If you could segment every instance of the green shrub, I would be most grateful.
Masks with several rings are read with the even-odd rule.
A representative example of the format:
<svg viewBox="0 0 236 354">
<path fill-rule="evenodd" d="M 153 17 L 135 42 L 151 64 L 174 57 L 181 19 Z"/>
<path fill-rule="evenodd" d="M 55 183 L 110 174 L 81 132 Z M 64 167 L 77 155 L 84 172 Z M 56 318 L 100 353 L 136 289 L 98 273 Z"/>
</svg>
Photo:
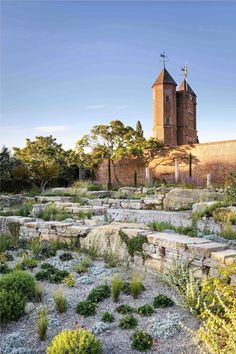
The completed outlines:
<svg viewBox="0 0 236 354">
<path fill-rule="evenodd" d="M 67 301 L 65 297 L 62 292 L 62 291 L 59 290 L 55 292 L 53 297 L 56 307 L 56 308 L 59 313 L 63 313 L 66 312 L 67 308 Z"/>
<path fill-rule="evenodd" d="M 58 221 L 62 221 L 68 218 L 71 218 L 72 214 L 63 209 L 59 208 L 57 208 L 52 202 L 52 204 L 48 206 L 44 209 L 42 210 L 38 213 L 37 217 L 44 220 L 45 221 L 54 221 L 52 220 Z"/>
<path fill-rule="evenodd" d="M 105 312 L 102 317 L 102 321 L 105 322 L 110 323 L 114 321 L 114 317 L 111 313 L 107 312 Z"/>
<path fill-rule="evenodd" d="M 34 254 L 37 259 L 44 259 L 52 257 L 56 255 L 56 251 L 57 249 L 56 245 L 51 242 L 47 241 L 41 241 L 41 242 L 37 239 L 33 239 L 30 243 L 31 248 Z"/>
<path fill-rule="evenodd" d="M 117 274 L 113 276 L 111 283 L 112 300 L 115 302 L 117 302 L 119 298 L 120 293 L 121 293 L 123 282 L 119 275 L 118 276 Z"/>
<path fill-rule="evenodd" d="M 156 296 L 154 299 L 153 304 L 154 308 L 162 308 L 169 307 L 174 305 L 174 302 L 169 298 L 165 295 L 159 294 L 161 295 Z"/>
<path fill-rule="evenodd" d="M 129 282 L 124 282 L 122 286 L 122 292 L 127 295 L 130 295 L 131 293 L 131 283 Z"/>
<path fill-rule="evenodd" d="M 0 289 L 0 321 L 1 323 L 18 320 L 24 313 L 25 306 L 26 304 L 26 299 L 24 295 L 14 290 L 12 290 Z"/>
<path fill-rule="evenodd" d="M 119 261 L 116 256 L 111 253 L 107 253 L 103 256 L 105 257 L 103 257 L 107 267 L 114 268 L 119 264 Z"/>
<path fill-rule="evenodd" d="M 6 235 L 1 235 L 0 238 L 0 252 L 5 252 L 7 250 L 12 250 L 16 248 L 17 244 L 17 239 L 16 241 L 15 237 Z"/>
<path fill-rule="evenodd" d="M 119 306 L 116 309 L 117 312 L 122 314 L 123 315 L 129 314 L 135 312 L 135 309 L 127 304 L 123 304 Z"/>
<path fill-rule="evenodd" d="M 196 220 L 200 219 L 204 217 L 208 217 L 208 218 L 213 216 L 215 210 L 219 208 L 228 206 L 229 204 L 230 203 L 226 202 L 222 201 L 224 202 L 218 202 L 210 206 L 208 206 L 201 210 L 197 212 L 192 213 L 192 218 Z"/>
<path fill-rule="evenodd" d="M 147 241 L 147 237 L 145 236 L 137 236 L 130 238 L 122 231 L 120 231 L 119 234 L 123 242 L 125 243 L 129 254 L 132 256 L 136 253 L 140 254 L 141 253 L 142 255 L 143 250 L 142 248 L 144 243 L 148 242 Z"/>
<path fill-rule="evenodd" d="M 15 215 L 17 215 L 25 217 L 29 216 L 32 210 L 33 204 L 33 202 L 29 200 L 29 201 L 24 202 L 19 208 L 17 208 Z"/>
<path fill-rule="evenodd" d="M 72 273 L 70 274 L 66 277 L 64 279 L 64 283 L 69 287 L 74 287 L 76 283 L 76 281 L 74 276 Z"/>
<path fill-rule="evenodd" d="M 102 301 L 110 297 L 111 293 L 110 287 L 106 284 L 102 285 L 100 285 L 91 290 L 91 291 L 88 296 L 87 299 L 95 303 L 101 302 Z"/>
<path fill-rule="evenodd" d="M 23 259 L 21 263 L 22 267 L 22 269 L 26 269 L 27 268 L 32 269 L 36 267 L 37 267 L 38 263 L 36 259 L 32 258 L 31 258 L 28 256 L 23 256 Z"/>
<path fill-rule="evenodd" d="M 131 329 L 135 328 L 138 324 L 138 322 L 136 318 L 132 315 L 128 315 L 130 314 L 124 316 L 120 319 L 119 323 L 119 327 L 123 329 Z"/>
<path fill-rule="evenodd" d="M 234 231 L 230 223 L 229 222 L 225 224 L 221 232 L 220 231 L 220 236 L 226 239 L 231 240 L 236 240 L 236 231 Z"/>
<path fill-rule="evenodd" d="M 134 274 L 131 281 L 131 293 L 134 298 L 137 298 L 140 294 L 143 291 L 144 287 L 142 283 L 142 279 L 140 275 L 138 274 Z"/>
<path fill-rule="evenodd" d="M 87 272 L 88 268 L 84 267 L 81 263 L 77 265 L 74 269 L 78 274 L 81 274 Z"/>
<path fill-rule="evenodd" d="M 39 280 L 43 281 L 46 280 L 51 283 L 62 283 L 65 277 L 66 277 L 70 274 L 68 272 L 64 270 L 60 270 L 51 265 L 47 263 L 43 263 L 45 264 L 42 264 L 41 269 L 37 274 L 36 272 L 36 279 Z"/>
<path fill-rule="evenodd" d="M 46 340 L 46 336 L 48 325 L 48 314 L 46 309 L 44 308 L 43 308 L 39 310 L 37 316 L 37 329 L 39 337 L 40 340 L 42 341 Z"/>
<path fill-rule="evenodd" d="M 60 260 L 64 262 L 67 261 L 68 261 L 74 258 L 71 254 L 72 253 L 67 252 L 63 252 L 65 253 L 62 253 L 59 257 Z"/>
<path fill-rule="evenodd" d="M 5 274 L 11 272 L 11 270 L 8 266 L 8 265 L 4 263 L 0 263 L 0 274 Z"/>
<path fill-rule="evenodd" d="M 92 261 L 90 257 L 88 256 L 87 256 L 83 258 L 80 262 L 75 268 L 75 271 L 79 274 L 84 273 L 89 269 L 87 268 L 91 265 Z"/>
<path fill-rule="evenodd" d="M 20 293 L 28 299 L 33 299 L 35 296 L 35 291 L 36 283 L 35 279 L 30 273 L 23 271 L 18 270 L 20 271 L 13 271 L 7 274 L 3 275 L 0 279 L 0 288 L 5 290 L 8 291 L 14 291 Z"/>
<path fill-rule="evenodd" d="M 220 209 L 216 209 L 213 213 L 213 217 L 216 222 L 221 222 L 225 223 L 236 224 L 236 212 L 233 212 L 232 210 L 225 208 L 218 208 Z"/>
<path fill-rule="evenodd" d="M 154 309 L 152 305 L 146 304 L 147 305 L 143 305 L 139 307 L 138 307 L 137 311 L 139 315 L 140 314 L 142 316 L 150 316 L 154 313 Z"/>
<path fill-rule="evenodd" d="M 165 222 L 159 222 L 155 221 L 148 224 L 148 226 L 153 230 L 159 232 L 161 232 L 168 229 L 171 230 L 175 230 L 175 228 L 171 223 Z"/>
<path fill-rule="evenodd" d="M 79 210 L 77 214 L 78 219 L 91 219 L 92 217 L 92 211 L 88 210 L 88 211 L 83 210 Z"/>
<path fill-rule="evenodd" d="M 84 329 L 80 328 L 80 329 L 69 330 L 65 330 L 60 333 L 54 338 L 49 346 L 46 351 L 46 354 L 87 354 L 102 354 L 102 349 L 100 341 L 90 332 Z"/>
<path fill-rule="evenodd" d="M 141 352 L 144 352 L 151 349 L 152 348 L 153 340 L 151 336 L 151 335 L 146 332 L 140 331 L 135 331 L 131 338 L 132 342 L 132 348 Z"/>
<path fill-rule="evenodd" d="M 92 301 L 87 299 L 88 300 L 81 301 L 77 304 L 76 309 L 76 313 L 78 313 L 78 314 L 86 317 L 94 315 L 96 312 L 97 304 L 93 302 Z"/>
</svg>

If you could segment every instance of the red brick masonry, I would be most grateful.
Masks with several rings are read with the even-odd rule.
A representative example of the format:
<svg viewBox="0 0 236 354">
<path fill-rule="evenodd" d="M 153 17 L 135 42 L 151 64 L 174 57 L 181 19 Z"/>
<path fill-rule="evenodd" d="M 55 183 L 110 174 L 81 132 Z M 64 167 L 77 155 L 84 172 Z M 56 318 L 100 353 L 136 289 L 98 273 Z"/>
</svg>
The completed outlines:
<svg viewBox="0 0 236 354">
<path fill-rule="evenodd" d="M 174 161 L 177 157 L 179 161 L 179 167 L 180 181 L 187 182 L 192 181 L 199 185 L 204 185 L 206 182 L 206 177 L 208 173 L 212 173 L 212 183 L 220 183 L 228 173 L 232 172 L 236 173 L 236 140 L 230 140 L 228 141 L 224 141 L 180 146 L 176 148 L 166 148 L 166 153 L 167 157 L 159 157 L 150 163 L 150 170 L 152 178 L 156 178 L 170 182 L 174 181 L 175 164 Z M 134 185 L 134 176 L 136 171 L 138 185 L 145 182 L 145 167 L 142 160 L 134 159 L 125 159 L 115 164 L 116 174 L 122 186 Z M 104 160 L 98 171 L 97 178 L 100 183 L 106 183 L 107 179 L 107 162 Z M 192 158 L 192 178 L 189 177 L 189 156 L 191 152 Z M 112 178 L 114 184 L 115 182 L 114 173 L 112 173 Z"/>
</svg>

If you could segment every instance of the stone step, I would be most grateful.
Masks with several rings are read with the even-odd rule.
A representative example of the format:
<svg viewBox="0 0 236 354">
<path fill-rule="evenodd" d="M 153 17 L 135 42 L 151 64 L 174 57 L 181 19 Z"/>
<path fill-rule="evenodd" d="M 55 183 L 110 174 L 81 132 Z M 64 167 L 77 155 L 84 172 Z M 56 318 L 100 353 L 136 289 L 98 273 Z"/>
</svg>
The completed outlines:
<svg viewBox="0 0 236 354">
<path fill-rule="evenodd" d="M 222 251 L 227 249 L 230 248 L 226 245 L 221 243 L 213 242 L 208 242 L 210 243 L 192 244 L 191 244 L 187 246 L 190 251 L 199 255 L 200 254 L 202 254 L 206 256 L 210 256 L 212 252 Z"/>
<path fill-rule="evenodd" d="M 180 249 L 187 250 L 188 246 L 190 245 L 199 244 L 210 243 L 210 241 L 208 240 L 203 240 L 202 238 L 192 237 L 187 236 L 175 233 L 170 233 L 160 232 L 158 233 L 154 233 L 147 235 L 148 242 L 152 244 L 156 245 L 160 247 L 164 247 L 172 249 Z"/>
<path fill-rule="evenodd" d="M 221 263 L 226 264 L 231 264 L 235 262 L 236 262 L 236 250 L 230 249 L 226 250 L 225 250 L 218 252 L 212 252 L 211 254 L 211 258 L 216 260 Z"/>
</svg>

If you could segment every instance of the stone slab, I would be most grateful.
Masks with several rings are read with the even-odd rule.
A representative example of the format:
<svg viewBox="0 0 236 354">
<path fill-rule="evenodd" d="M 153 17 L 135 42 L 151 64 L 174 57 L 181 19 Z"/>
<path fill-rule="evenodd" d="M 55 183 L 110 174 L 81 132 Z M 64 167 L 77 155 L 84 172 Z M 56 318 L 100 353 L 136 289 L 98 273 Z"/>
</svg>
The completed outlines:
<svg viewBox="0 0 236 354">
<path fill-rule="evenodd" d="M 203 240 L 202 238 L 192 237 L 187 236 L 175 233 L 170 233 L 160 232 L 158 233 L 153 233 L 149 235 L 147 235 L 148 242 L 159 246 L 168 248 L 173 249 L 177 249 L 181 248 L 185 250 L 186 250 L 188 245 L 195 244 L 211 243 L 210 242 L 209 240 Z"/>
<path fill-rule="evenodd" d="M 221 263 L 228 264 L 233 263 L 231 262 L 236 262 L 236 250 L 231 249 L 227 249 L 229 250 L 226 250 L 218 252 L 212 252 L 211 254 L 211 258 L 216 260 Z"/>
<path fill-rule="evenodd" d="M 221 251 L 228 249 L 228 246 L 224 244 L 215 242 L 208 242 L 210 243 L 192 244 L 191 244 L 187 246 L 190 251 L 197 254 L 201 254 L 206 256 L 210 256 L 212 252 Z"/>
</svg>

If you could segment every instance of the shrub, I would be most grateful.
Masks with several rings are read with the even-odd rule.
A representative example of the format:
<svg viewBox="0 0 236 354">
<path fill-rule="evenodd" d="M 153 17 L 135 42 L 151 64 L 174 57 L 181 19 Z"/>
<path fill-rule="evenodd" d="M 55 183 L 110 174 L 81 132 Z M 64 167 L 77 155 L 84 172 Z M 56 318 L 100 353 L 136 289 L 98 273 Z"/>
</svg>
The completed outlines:
<svg viewBox="0 0 236 354">
<path fill-rule="evenodd" d="M 42 259 L 49 258 L 55 256 L 56 252 L 56 248 L 54 244 L 48 241 L 41 241 L 41 242 L 37 239 L 33 239 L 30 243 L 31 248 L 34 254 L 37 259 Z"/>
<path fill-rule="evenodd" d="M 52 204 L 48 206 L 44 209 L 39 212 L 37 216 L 38 216 L 38 218 L 42 219 L 45 221 L 50 221 L 54 220 L 58 221 L 62 221 L 68 218 L 71 218 L 72 215 L 65 210 L 60 208 L 57 208 L 52 202 Z"/>
<path fill-rule="evenodd" d="M 131 286 L 130 282 L 124 282 L 122 286 L 122 292 L 127 295 L 130 295 L 131 293 Z"/>
<path fill-rule="evenodd" d="M 74 287 L 76 283 L 76 282 L 75 278 L 73 274 L 69 274 L 68 276 L 64 278 L 64 283 L 69 287 Z"/>
<path fill-rule="evenodd" d="M 88 256 L 85 257 L 80 261 L 79 266 L 78 264 L 75 268 L 75 270 L 78 274 L 85 273 L 87 271 L 89 266 L 91 265 L 92 261 L 90 257 Z"/>
<path fill-rule="evenodd" d="M 37 280 L 41 280 L 42 281 L 46 280 L 51 283 L 61 283 L 64 279 L 64 278 L 68 276 L 69 274 L 68 272 L 64 270 L 60 270 L 51 265 L 47 263 L 46 263 L 41 266 L 41 271 L 37 272 L 35 277 L 36 277 Z"/>
<path fill-rule="evenodd" d="M 15 249 L 17 243 L 16 239 L 12 236 L 5 235 L 1 235 L 0 238 L 0 252 L 5 252 L 6 250 L 10 250 Z"/>
<path fill-rule="evenodd" d="M 26 296 L 26 298 L 31 299 L 35 297 L 35 291 L 36 283 L 35 279 L 30 273 L 23 271 L 18 270 L 20 271 L 13 271 L 7 274 L 3 275 L 0 279 L 0 288 L 5 290 L 8 291 L 14 291 L 20 293 L 24 296 Z"/>
<path fill-rule="evenodd" d="M 5 274 L 11 272 L 11 270 L 8 266 L 8 265 L 4 263 L 0 263 L 0 274 Z"/>
<path fill-rule="evenodd" d="M 90 300 L 84 300 L 79 302 L 76 307 L 76 313 L 80 314 L 81 315 L 86 317 L 94 315 L 96 312 L 97 304 L 93 302 Z"/>
<path fill-rule="evenodd" d="M 153 304 L 154 308 L 163 308 L 173 306 L 173 304 L 174 304 L 172 300 L 165 295 L 159 294 L 161 295 L 156 296 L 154 299 Z"/>
<path fill-rule="evenodd" d="M 114 317 L 111 313 L 107 312 L 105 312 L 102 317 L 102 321 L 105 322 L 110 323 L 114 321 Z"/>
<path fill-rule="evenodd" d="M 56 308 L 59 313 L 63 313 L 66 312 L 67 308 L 67 301 L 65 297 L 62 292 L 62 291 L 59 290 L 55 292 L 53 297 L 56 307 Z"/>
<path fill-rule="evenodd" d="M 119 275 L 114 275 L 112 279 L 111 284 L 112 298 L 114 302 L 117 302 L 122 288 L 123 283 L 122 280 Z"/>
<path fill-rule="evenodd" d="M 105 299 L 110 297 L 111 293 L 110 287 L 106 284 L 102 285 L 100 285 L 91 290 L 91 291 L 88 296 L 87 299 L 95 303 L 101 302 L 101 301 L 105 300 Z"/>
<path fill-rule="evenodd" d="M 236 231 L 234 231 L 230 223 L 229 222 L 225 224 L 221 232 L 220 231 L 220 236 L 226 239 L 233 240 L 235 240 L 236 238 Z"/>
<path fill-rule="evenodd" d="M 132 348 L 142 352 L 144 352 L 151 349 L 153 342 L 151 335 L 146 332 L 140 331 L 135 331 L 131 338 L 132 342 Z"/>
<path fill-rule="evenodd" d="M 127 304 L 123 304 L 119 306 L 116 309 L 117 312 L 123 314 L 121 315 L 129 314 L 135 312 L 135 309 Z"/>
<path fill-rule="evenodd" d="M 43 293 L 44 291 L 42 286 L 38 283 L 36 283 L 35 290 L 35 301 L 40 302 L 41 302 L 43 297 Z"/>
<path fill-rule="evenodd" d="M 80 329 L 69 330 L 65 330 L 60 333 L 54 338 L 49 346 L 46 351 L 46 354 L 63 354 L 67 353 L 86 354 L 84 353 L 93 354 L 102 354 L 102 349 L 100 341 L 90 332 L 84 329 L 80 328 Z"/>
<path fill-rule="evenodd" d="M 46 335 L 48 326 L 48 314 L 46 309 L 44 308 L 43 308 L 39 310 L 37 316 L 37 329 L 39 337 L 40 340 L 43 341 L 46 339 Z"/>
<path fill-rule="evenodd" d="M 175 228 L 171 223 L 165 222 L 159 222 L 155 221 L 153 222 L 152 222 L 148 224 L 151 229 L 158 232 L 161 232 L 168 229 L 171 230 L 175 230 Z"/>
<path fill-rule="evenodd" d="M 77 214 L 78 219 L 91 219 L 92 215 L 92 213 L 89 209 L 89 211 L 79 210 Z"/>
<path fill-rule="evenodd" d="M 73 260 L 73 255 L 72 257 L 71 253 L 67 252 L 65 252 L 59 256 L 59 259 L 64 262 L 67 261 L 71 260 L 72 258 Z"/>
<path fill-rule="evenodd" d="M 21 263 L 22 267 L 22 269 L 26 269 L 27 268 L 32 269 L 38 266 L 36 265 L 38 264 L 36 259 L 32 258 L 29 258 L 31 257 L 25 255 L 24 257 L 23 255 L 23 259 Z"/>
<path fill-rule="evenodd" d="M 24 313 L 24 311 L 26 303 L 26 298 L 20 293 L 14 290 L 10 290 L 2 289 L 0 291 L 0 322 L 6 322 L 18 320 Z"/>
<path fill-rule="evenodd" d="M 106 253 L 104 256 L 104 260 L 107 266 L 107 267 L 114 268 L 119 264 L 119 261 L 116 256 L 111 253 Z"/>
<path fill-rule="evenodd" d="M 153 306 L 148 304 L 144 305 L 143 305 L 139 307 L 138 307 L 137 311 L 139 315 L 140 314 L 142 316 L 151 316 L 153 314 L 154 310 Z"/>
<path fill-rule="evenodd" d="M 134 298 L 137 298 L 139 296 L 143 289 L 144 288 L 142 283 L 142 279 L 140 275 L 138 274 L 134 274 L 131 281 L 131 293 Z"/>
<path fill-rule="evenodd" d="M 131 329 L 135 328 L 138 324 L 138 322 L 136 318 L 132 315 L 126 315 L 122 317 L 119 322 L 119 327 L 123 329 Z"/>
<path fill-rule="evenodd" d="M 183 294 L 186 292 L 187 283 L 189 279 L 190 269 L 193 260 L 190 260 L 186 261 L 178 257 L 173 263 L 173 265 L 168 271 L 166 274 L 165 279 L 168 284 L 173 288 Z"/>
<path fill-rule="evenodd" d="M 216 209 L 213 213 L 213 217 L 215 221 L 226 223 L 235 224 L 236 222 L 236 212 L 231 211 L 233 210 L 220 208 L 218 209 Z"/>
<path fill-rule="evenodd" d="M 144 243 L 148 242 L 147 241 L 147 237 L 145 236 L 137 236 L 130 238 L 122 231 L 120 231 L 119 234 L 123 242 L 125 243 L 129 254 L 132 256 L 136 253 L 140 254 L 141 253 L 142 255 L 143 250 L 142 248 Z"/>
<path fill-rule="evenodd" d="M 17 208 L 15 215 L 17 215 L 25 217 L 29 216 L 32 210 L 33 203 L 31 202 L 33 201 L 28 201 L 24 202 L 21 206 Z"/>
</svg>

